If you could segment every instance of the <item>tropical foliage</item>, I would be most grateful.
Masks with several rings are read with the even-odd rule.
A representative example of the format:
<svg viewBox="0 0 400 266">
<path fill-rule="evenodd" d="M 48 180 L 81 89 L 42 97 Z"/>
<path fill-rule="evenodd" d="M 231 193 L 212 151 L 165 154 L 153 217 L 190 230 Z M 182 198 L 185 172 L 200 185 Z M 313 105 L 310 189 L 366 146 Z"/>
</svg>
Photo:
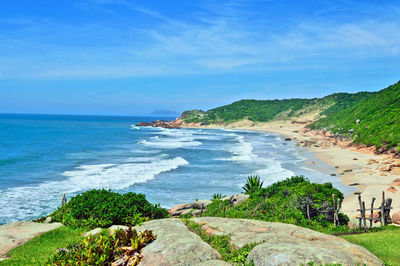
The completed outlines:
<svg viewBox="0 0 400 266">
<path fill-rule="evenodd" d="M 249 194 L 254 193 L 258 191 L 262 188 L 263 184 L 263 181 L 261 181 L 260 177 L 255 175 L 256 176 L 249 176 L 248 175 L 246 184 L 242 187 L 244 190 L 245 194 Z"/>
<path fill-rule="evenodd" d="M 111 263 L 122 259 L 121 265 L 138 265 L 142 257 L 140 251 L 149 243 L 157 238 L 153 235 L 152 231 L 137 232 L 130 227 L 126 230 L 120 229 L 115 231 L 112 236 L 100 235 L 90 235 L 77 244 L 72 244 L 65 248 L 60 248 L 49 258 L 48 265 L 111 265 Z"/>
<path fill-rule="evenodd" d="M 55 211 L 50 215 L 54 221 L 60 222 L 68 226 L 75 227 L 87 227 L 91 228 L 100 227 L 107 227 L 114 224 L 125 225 L 134 225 L 150 219 L 155 219 L 164 218 L 169 216 L 168 211 L 158 205 L 149 203 L 146 199 L 144 194 L 138 194 L 130 192 L 125 194 L 121 194 L 104 189 L 100 190 L 90 190 L 71 198 L 69 202 Z"/>
</svg>

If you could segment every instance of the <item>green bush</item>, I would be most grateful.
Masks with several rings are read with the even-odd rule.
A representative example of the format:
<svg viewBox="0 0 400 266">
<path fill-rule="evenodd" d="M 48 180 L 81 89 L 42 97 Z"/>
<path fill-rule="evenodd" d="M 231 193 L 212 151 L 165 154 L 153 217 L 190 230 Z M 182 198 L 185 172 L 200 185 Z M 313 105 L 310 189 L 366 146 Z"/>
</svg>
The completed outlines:
<svg viewBox="0 0 400 266">
<path fill-rule="evenodd" d="M 104 189 L 98 190 L 94 189 L 83 193 L 71 198 L 69 202 L 50 215 L 54 221 L 60 222 L 68 226 L 75 227 L 87 227 L 91 228 L 100 227 L 107 227 L 115 224 L 130 225 L 134 225 L 150 219 L 155 219 L 164 218 L 169 216 L 168 211 L 158 205 L 149 203 L 146 199 L 144 194 L 138 194 L 130 192 L 125 194 L 121 194 Z"/>
<path fill-rule="evenodd" d="M 226 217 L 237 218 L 247 218 L 278 222 L 285 222 L 308 227 L 309 223 L 307 213 L 307 202 L 309 206 L 310 218 L 311 226 L 315 229 L 320 229 L 333 225 L 333 203 L 332 194 L 335 194 L 336 199 L 343 200 L 343 194 L 338 190 L 333 187 L 331 183 L 320 184 L 312 183 L 302 176 L 296 176 L 273 184 L 265 188 L 261 188 L 250 194 L 249 199 L 242 203 L 236 206 L 226 208 Z M 226 203 L 220 200 L 214 200 L 208 207 L 204 214 L 206 216 L 215 216 L 222 217 L 224 207 Z M 341 225 L 347 225 L 348 217 L 343 214 L 339 214 L 339 220 Z"/>
<path fill-rule="evenodd" d="M 111 263 L 121 259 L 125 261 L 129 261 L 129 265 L 138 265 L 142 257 L 140 253 L 143 247 L 157 238 L 152 233 L 152 231 L 146 231 L 138 233 L 130 227 L 127 231 L 120 229 L 115 231 L 113 236 L 98 235 L 86 237 L 83 241 L 78 244 L 69 245 L 67 248 L 59 248 L 48 260 L 47 265 L 111 265 Z"/>
</svg>

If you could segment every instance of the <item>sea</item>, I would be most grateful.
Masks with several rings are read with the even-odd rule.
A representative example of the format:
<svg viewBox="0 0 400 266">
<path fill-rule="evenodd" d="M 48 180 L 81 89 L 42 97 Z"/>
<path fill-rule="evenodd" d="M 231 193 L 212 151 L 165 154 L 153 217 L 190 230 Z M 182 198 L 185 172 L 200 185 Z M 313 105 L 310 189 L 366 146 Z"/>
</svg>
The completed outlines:
<svg viewBox="0 0 400 266">
<path fill-rule="evenodd" d="M 122 193 L 130 192 L 143 193 L 150 202 L 169 208 L 175 205 L 194 201 L 198 199 L 211 199 L 214 193 L 230 195 L 242 192 L 248 175 L 258 175 L 268 185 L 295 175 L 303 175 L 312 181 L 320 183 L 331 182 L 337 188 L 345 193 L 349 190 L 337 177 L 329 175 L 336 172 L 334 168 L 315 158 L 313 154 L 305 148 L 297 146 L 294 141 L 285 141 L 283 136 L 271 133 L 235 130 L 211 129 L 167 129 L 155 127 L 137 127 L 136 123 L 162 119 L 170 120 L 174 118 L 152 117 L 48 115 L 0 114 L 0 224 L 16 221 L 33 219 L 47 215 L 60 206 L 64 193 L 68 199 L 84 191 L 103 188 Z"/>
</svg>

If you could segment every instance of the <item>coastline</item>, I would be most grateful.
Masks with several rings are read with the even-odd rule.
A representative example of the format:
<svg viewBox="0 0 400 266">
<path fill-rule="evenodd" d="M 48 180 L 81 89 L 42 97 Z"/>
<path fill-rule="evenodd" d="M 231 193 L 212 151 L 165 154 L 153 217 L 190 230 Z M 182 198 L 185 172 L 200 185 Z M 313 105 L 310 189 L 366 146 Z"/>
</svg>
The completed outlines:
<svg viewBox="0 0 400 266">
<path fill-rule="evenodd" d="M 328 165 L 336 168 L 336 176 L 340 178 L 343 184 L 355 188 L 357 192 L 361 192 L 362 200 L 365 201 L 366 206 L 370 206 L 372 197 L 377 198 L 375 206 L 380 205 L 383 191 L 385 192 L 385 197 L 392 199 L 392 213 L 400 210 L 400 160 L 392 158 L 388 155 L 376 155 L 373 148 L 367 148 L 349 147 L 349 142 L 343 141 L 338 141 L 328 134 L 323 134 L 319 132 L 307 130 L 303 124 L 286 121 L 278 121 L 272 122 L 256 123 L 249 121 L 241 121 L 227 125 L 212 125 L 202 126 L 195 124 L 189 124 L 184 127 L 190 128 L 231 129 L 259 131 L 273 133 L 281 135 L 297 143 L 297 145 L 308 148 L 315 157 Z M 360 214 L 356 210 L 360 208 L 357 196 L 353 194 L 347 194 L 341 207 L 344 213 L 353 218 Z"/>
</svg>

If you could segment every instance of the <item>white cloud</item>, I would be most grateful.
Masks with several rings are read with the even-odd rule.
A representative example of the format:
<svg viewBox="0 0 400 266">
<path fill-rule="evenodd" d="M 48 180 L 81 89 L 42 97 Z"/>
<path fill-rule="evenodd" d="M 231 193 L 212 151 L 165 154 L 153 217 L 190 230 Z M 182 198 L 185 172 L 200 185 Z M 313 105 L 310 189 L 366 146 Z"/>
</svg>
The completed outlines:
<svg viewBox="0 0 400 266">
<path fill-rule="evenodd" d="M 143 25 L 132 20 L 132 24 L 113 22 L 108 24 L 98 23 L 89 23 L 82 25 L 55 23 L 49 20 L 42 22 L 13 18 L 7 19 L 9 23 L 23 24 L 20 30 L 10 33 L 1 40 L 0 45 L 7 51 L 0 55 L 0 64 L 6 65 L 3 69 L 3 77 L 35 78 L 108 78 L 212 73 L 243 70 L 253 71 L 291 68 L 295 64 L 306 69 L 318 67 L 325 58 L 339 58 L 350 61 L 355 58 L 368 58 L 396 56 L 400 56 L 400 22 L 390 19 L 381 20 L 370 18 L 358 21 L 348 22 L 317 20 L 305 20 L 278 31 L 268 30 L 268 25 L 260 29 L 260 22 L 253 24 L 251 19 L 253 14 L 246 10 L 243 1 L 234 1 L 214 6 L 203 6 L 189 19 L 170 18 L 156 11 L 132 5 L 124 1 L 96 0 L 99 5 L 117 4 L 128 8 L 134 13 L 138 13 L 156 19 L 156 23 Z"/>
</svg>

